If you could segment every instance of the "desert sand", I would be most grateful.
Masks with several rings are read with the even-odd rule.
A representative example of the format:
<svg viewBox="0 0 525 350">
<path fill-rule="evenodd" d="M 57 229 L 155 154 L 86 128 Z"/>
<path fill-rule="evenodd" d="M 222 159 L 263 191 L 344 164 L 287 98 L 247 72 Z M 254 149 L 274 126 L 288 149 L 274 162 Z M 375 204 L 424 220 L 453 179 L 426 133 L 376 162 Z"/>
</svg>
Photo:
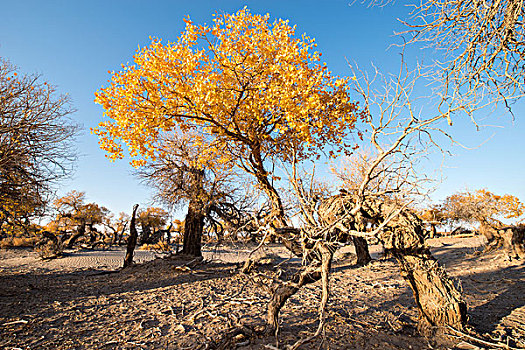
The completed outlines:
<svg viewBox="0 0 525 350">
<path fill-rule="evenodd" d="M 165 258 L 165 254 L 148 251 L 137 251 L 135 257 L 136 265 L 119 271 L 124 255 L 123 249 L 70 251 L 61 259 L 41 261 L 35 253 L 22 249 L 0 250 L 0 348 L 13 349 L 196 349 L 217 348 L 228 332 L 235 329 L 264 323 L 269 292 L 257 284 L 258 277 L 239 273 L 239 266 L 250 253 L 251 248 L 243 245 L 205 246 L 204 262 L 187 266 L 188 260 Z M 418 315 L 410 289 L 401 276 L 394 260 L 382 258 L 380 246 L 370 246 L 374 261 L 365 267 L 356 267 L 353 262 L 352 247 L 345 247 L 337 254 L 330 283 L 331 293 L 325 337 L 304 345 L 301 349 L 444 349 L 449 348 L 474 349 L 486 347 L 479 340 L 487 340 L 501 347 L 506 344 L 513 348 L 525 348 L 525 264 L 521 261 L 509 261 L 503 252 L 497 251 L 479 255 L 484 242 L 480 236 L 463 238 L 442 237 L 428 241 L 435 256 L 461 285 L 469 308 L 470 331 L 478 340 L 465 337 L 453 332 L 430 339 L 418 335 L 416 329 Z M 281 313 L 281 332 L 278 338 L 271 336 L 248 338 L 238 337 L 235 345 L 229 344 L 227 348 L 250 349 L 284 349 L 287 345 L 314 333 L 317 325 L 317 308 L 319 304 L 320 287 L 317 283 L 305 287 L 287 302 Z M 284 271 L 301 263 L 276 246 L 255 253 L 260 255 L 271 254 L 273 265 L 278 264 Z"/>
</svg>

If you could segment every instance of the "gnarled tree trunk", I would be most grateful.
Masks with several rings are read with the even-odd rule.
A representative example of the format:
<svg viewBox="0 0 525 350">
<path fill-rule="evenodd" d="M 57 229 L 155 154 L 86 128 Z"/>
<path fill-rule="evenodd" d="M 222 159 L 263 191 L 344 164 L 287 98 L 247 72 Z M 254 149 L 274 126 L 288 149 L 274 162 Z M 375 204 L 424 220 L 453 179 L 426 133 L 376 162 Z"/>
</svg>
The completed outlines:
<svg viewBox="0 0 525 350">
<path fill-rule="evenodd" d="M 355 247 L 357 258 L 357 265 L 362 266 L 366 265 L 367 264 L 372 260 L 369 252 L 368 245 L 368 244 L 365 238 L 353 236 L 352 239 L 353 243 Z"/>
<path fill-rule="evenodd" d="M 185 219 L 182 254 L 186 254 L 197 257 L 202 257 L 201 244 L 204 227 L 205 209 L 202 200 L 202 195 L 204 192 L 203 184 L 204 178 L 204 170 L 198 169 L 193 169 L 192 175 L 193 197 L 189 202 L 188 209 Z"/>
<path fill-rule="evenodd" d="M 333 257 L 333 249 L 330 249 L 326 246 L 322 246 L 310 255 L 320 257 L 320 260 L 313 261 L 309 266 L 305 267 L 293 276 L 291 280 L 276 288 L 268 305 L 267 314 L 267 321 L 266 334 L 276 334 L 279 329 L 279 315 L 280 311 L 288 299 L 300 290 L 301 287 L 307 284 L 314 283 L 323 278 L 323 292 L 320 310 L 320 317 L 322 323 L 325 316 L 325 309 L 328 299 L 328 276 Z"/>
<path fill-rule="evenodd" d="M 512 226 L 503 228 L 498 231 L 498 235 L 502 238 L 503 242 L 503 247 L 506 252 L 509 259 L 525 259 L 525 225 L 520 225 L 516 226 Z"/>
<path fill-rule="evenodd" d="M 466 309 L 466 304 L 462 299 L 460 290 L 447 275 L 445 271 L 438 263 L 424 243 L 424 232 L 422 223 L 417 216 L 407 211 L 403 211 L 385 227 L 384 231 L 380 236 L 383 245 L 396 259 L 400 266 L 401 273 L 412 289 L 415 301 L 419 311 L 419 330 L 422 334 L 431 335 L 438 327 L 451 326 L 457 329 L 462 329 L 467 320 Z"/>
<path fill-rule="evenodd" d="M 81 223 L 78 227 L 76 233 L 72 235 L 69 239 L 65 244 L 65 246 L 67 249 L 71 249 L 76 241 L 86 233 L 86 223 Z"/>
</svg>

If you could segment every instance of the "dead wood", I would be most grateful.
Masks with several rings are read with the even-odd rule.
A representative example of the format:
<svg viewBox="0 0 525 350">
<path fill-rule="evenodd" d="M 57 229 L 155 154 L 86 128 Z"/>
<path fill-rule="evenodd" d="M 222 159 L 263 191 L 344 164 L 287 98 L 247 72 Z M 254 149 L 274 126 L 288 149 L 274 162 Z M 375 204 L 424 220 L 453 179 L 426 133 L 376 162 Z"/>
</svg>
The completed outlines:
<svg viewBox="0 0 525 350">
<path fill-rule="evenodd" d="M 132 215 L 130 223 L 130 235 L 128 239 L 127 246 L 126 254 L 123 267 L 125 268 L 133 264 L 133 255 L 137 242 L 138 234 L 135 223 L 136 219 L 136 213 L 138 208 L 138 204 L 135 204 L 133 208 Z"/>
</svg>

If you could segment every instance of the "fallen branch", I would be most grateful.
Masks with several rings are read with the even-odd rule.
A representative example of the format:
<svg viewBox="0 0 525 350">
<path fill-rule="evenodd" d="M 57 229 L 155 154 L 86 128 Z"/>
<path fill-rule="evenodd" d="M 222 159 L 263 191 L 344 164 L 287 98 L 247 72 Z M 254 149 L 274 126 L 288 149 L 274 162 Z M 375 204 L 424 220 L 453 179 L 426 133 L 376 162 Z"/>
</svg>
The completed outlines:
<svg viewBox="0 0 525 350">
<path fill-rule="evenodd" d="M 30 321 L 25 320 L 21 319 L 23 320 L 20 320 L 4 323 L 3 326 L 6 326 L 18 324 L 26 324 Z"/>
<path fill-rule="evenodd" d="M 506 344 L 500 343 L 490 342 L 473 336 L 458 330 L 450 326 L 446 327 L 461 336 L 469 339 L 484 345 L 487 346 L 504 349 L 513 350 L 522 350 L 525 348 L 518 348 L 512 347 Z"/>
</svg>

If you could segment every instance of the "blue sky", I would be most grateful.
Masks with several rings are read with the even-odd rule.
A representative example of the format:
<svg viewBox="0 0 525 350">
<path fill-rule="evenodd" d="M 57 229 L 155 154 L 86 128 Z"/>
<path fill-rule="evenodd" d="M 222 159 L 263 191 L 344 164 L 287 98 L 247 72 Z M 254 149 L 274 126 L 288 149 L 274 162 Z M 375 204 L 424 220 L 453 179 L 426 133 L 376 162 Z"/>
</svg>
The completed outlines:
<svg viewBox="0 0 525 350">
<path fill-rule="evenodd" d="M 396 68 L 400 58 L 394 49 L 386 50 L 394 40 L 393 33 L 403 28 L 396 18 L 405 18 L 409 10 L 402 2 L 381 8 L 369 8 L 357 2 L 332 0 L 303 1 L 144 1 L 96 1 L 45 1 L 3 0 L 0 16 L 0 56 L 8 59 L 24 73 L 41 73 L 45 80 L 57 86 L 60 92 L 69 94 L 77 111 L 73 118 L 83 125 L 83 133 L 79 140 L 80 159 L 73 179 L 64 182 L 59 193 L 63 194 L 73 189 L 86 191 L 88 200 L 102 204 L 114 212 L 129 211 L 134 203 L 149 204 L 150 191 L 131 175 L 131 169 L 126 160 L 113 163 L 108 161 L 98 147 L 97 138 L 89 133 L 89 129 L 103 120 L 103 109 L 93 103 L 95 91 L 106 84 L 109 77 L 108 70 L 118 70 L 121 63 L 130 62 L 137 47 L 149 44 L 149 36 L 175 40 L 184 27 L 182 18 L 188 15 L 197 23 L 210 23 L 214 12 L 234 12 L 246 5 L 254 13 L 269 13 L 274 18 L 289 19 L 291 24 L 297 25 L 297 34 L 305 33 L 314 38 L 330 69 L 340 75 L 350 75 L 347 60 L 366 67 L 371 61 L 385 72 Z M 471 147 L 480 146 L 472 150 L 453 148 L 454 156 L 446 160 L 443 174 L 446 178 L 433 197 L 436 202 L 457 190 L 485 188 L 499 194 L 510 193 L 525 201 L 525 172 L 524 151 L 525 147 L 524 106 L 523 101 L 516 109 L 516 118 L 513 122 L 508 116 L 495 117 L 489 122 L 502 128 L 486 128 L 478 132 L 470 122 L 458 122 L 451 130 L 462 143 Z M 411 51 L 409 55 L 421 55 L 415 51 Z"/>
</svg>

